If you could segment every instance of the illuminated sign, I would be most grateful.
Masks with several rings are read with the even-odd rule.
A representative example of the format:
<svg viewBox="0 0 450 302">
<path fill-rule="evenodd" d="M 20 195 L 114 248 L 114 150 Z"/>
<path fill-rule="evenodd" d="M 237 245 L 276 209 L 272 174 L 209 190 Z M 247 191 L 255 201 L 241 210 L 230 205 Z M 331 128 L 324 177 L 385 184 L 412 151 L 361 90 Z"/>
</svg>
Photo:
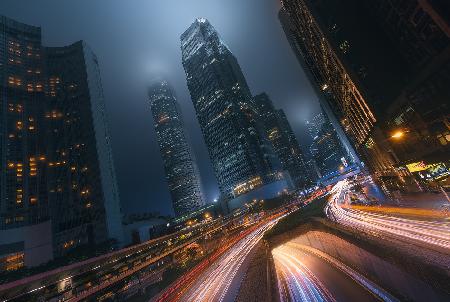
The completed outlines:
<svg viewBox="0 0 450 302">
<path fill-rule="evenodd" d="M 450 175 L 450 171 L 446 166 L 444 163 L 436 163 L 438 164 L 427 165 L 426 169 L 427 170 L 423 172 L 419 172 L 419 176 L 423 179 L 430 180 L 435 179 L 433 180 L 437 180 L 447 176 Z"/>
<path fill-rule="evenodd" d="M 425 164 L 422 160 L 421 162 L 411 163 L 413 164 L 406 164 L 407 168 L 411 173 L 416 172 L 427 170 L 430 166 Z"/>
<path fill-rule="evenodd" d="M 262 185 L 262 180 L 260 176 L 258 176 L 251 179 L 246 182 L 242 183 L 238 185 L 233 189 L 233 193 L 235 197 L 236 197 L 243 194 L 248 192 L 261 185 Z"/>
</svg>

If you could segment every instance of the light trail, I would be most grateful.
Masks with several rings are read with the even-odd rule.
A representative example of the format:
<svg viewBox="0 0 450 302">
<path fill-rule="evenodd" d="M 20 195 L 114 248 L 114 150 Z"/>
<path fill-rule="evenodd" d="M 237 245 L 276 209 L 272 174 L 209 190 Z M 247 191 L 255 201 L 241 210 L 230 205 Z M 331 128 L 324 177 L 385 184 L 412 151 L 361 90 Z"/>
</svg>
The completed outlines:
<svg viewBox="0 0 450 302">
<path fill-rule="evenodd" d="M 350 185 L 345 181 L 341 181 L 332 189 L 332 195 L 328 204 L 325 209 L 327 216 L 331 219 L 341 224 L 379 236 L 384 235 L 390 235 L 408 242 L 415 242 L 427 245 L 429 248 L 442 248 L 450 252 L 450 225 L 446 222 L 415 220 L 392 216 L 381 213 L 374 213 L 352 208 L 342 208 L 342 203 L 350 189 Z"/>
<path fill-rule="evenodd" d="M 335 301 L 334 297 L 328 292 L 326 288 L 304 264 L 295 256 L 290 253 L 286 253 L 282 248 L 275 248 L 272 252 L 274 259 L 278 280 L 286 281 L 289 293 L 289 297 L 285 297 L 285 296 L 280 289 L 280 299 L 282 302 L 287 301 L 303 301 L 307 302 L 312 301 L 328 301 L 332 302 Z"/>
<path fill-rule="evenodd" d="M 197 277 L 195 281 L 179 295 L 170 301 L 212 301 L 217 302 L 229 300 L 228 295 L 234 295 L 229 292 L 236 289 L 231 286 L 242 265 L 258 242 L 262 239 L 264 232 L 271 228 L 275 224 L 277 220 L 272 221 L 264 224 L 253 231 L 235 244 L 223 255 L 207 269 Z"/>
<path fill-rule="evenodd" d="M 273 250 L 272 253 L 274 258 L 278 279 L 286 282 L 288 287 L 288 297 L 280 290 L 280 301 L 335 301 L 335 299 L 321 282 L 305 264 L 301 260 L 309 255 L 323 260 L 360 285 L 363 289 L 371 294 L 381 301 L 388 302 L 398 302 L 398 300 L 380 287 L 360 274 L 329 255 L 311 247 L 295 243 L 289 242 Z M 283 288 L 279 281 L 279 289 Z"/>
<path fill-rule="evenodd" d="M 343 263 L 327 254 L 317 249 L 307 246 L 296 243 L 288 243 L 285 245 L 290 246 L 320 258 L 324 260 L 333 266 L 347 275 L 352 279 L 358 283 L 367 290 L 376 296 L 381 300 L 387 302 L 394 302 L 398 301 L 396 298 L 381 288 L 377 285 Z"/>
</svg>

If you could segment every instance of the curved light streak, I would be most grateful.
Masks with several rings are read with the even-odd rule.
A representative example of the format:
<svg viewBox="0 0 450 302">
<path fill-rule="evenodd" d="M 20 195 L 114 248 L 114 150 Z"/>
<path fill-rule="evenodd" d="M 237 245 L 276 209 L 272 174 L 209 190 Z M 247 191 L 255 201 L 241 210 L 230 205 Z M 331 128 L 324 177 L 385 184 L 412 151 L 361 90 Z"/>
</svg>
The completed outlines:
<svg viewBox="0 0 450 302">
<path fill-rule="evenodd" d="M 212 268 L 203 273 L 191 287 L 189 291 L 187 291 L 176 300 L 183 301 L 216 301 L 220 302 L 225 300 L 226 295 L 230 289 L 231 285 L 243 263 L 257 243 L 262 239 L 264 232 L 271 228 L 275 224 L 276 220 L 266 224 L 265 224 L 248 235 L 241 240 L 215 262 L 211 266 Z"/>
<path fill-rule="evenodd" d="M 431 248 L 442 248 L 450 251 L 450 226 L 447 222 L 425 221 L 409 219 L 387 215 L 380 213 L 375 213 L 341 207 L 342 202 L 351 187 L 346 181 L 342 181 L 335 186 L 332 191 L 332 195 L 328 204 L 325 209 L 327 216 L 331 219 L 341 224 L 360 230 L 365 231 L 377 236 L 389 235 L 408 242 L 414 242 L 419 243 Z"/>
<path fill-rule="evenodd" d="M 291 300 L 296 301 L 307 301 L 305 302 L 314 301 L 328 301 L 332 302 L 335 301 L 334 297 L 328 292 L 326 288 L 304 264 L 295 256 L 289 253 L 287 253 L 281 248 L 275 248 L 272 252 L 274 258 L 277 275 L 279 280 L 284 279 L 287 284 L 290 295 L 290 297 L 284 297 L 280 289 L 280 299 L 282 302 Z"/>
</svg>

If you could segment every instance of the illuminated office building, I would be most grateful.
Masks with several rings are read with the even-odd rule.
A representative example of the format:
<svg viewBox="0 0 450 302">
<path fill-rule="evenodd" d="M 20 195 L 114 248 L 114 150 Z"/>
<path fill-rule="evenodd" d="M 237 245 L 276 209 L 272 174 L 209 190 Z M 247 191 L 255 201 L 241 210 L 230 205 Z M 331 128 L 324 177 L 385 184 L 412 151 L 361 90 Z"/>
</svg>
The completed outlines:
<svg viewBox="0 0 450 302">
<path fill-rule="evenodd" d="M 45 48 L 48 79 L 48 100 L 45 114 L 46 126 L 49 200 L 51 204 L 53 230 L 57 235 L 54 245 L 62 253 L 71 246 L 104 242 L 109 239 L 114 239 L 120 247 L 123 240 L 121 209 L 112 153 L 111 140 L 107 123 L 107 117 L 97 57 L 84 42 L 80 41 L 65 47 Z"/>
<path fill-rule="evenodd" d="M 0 211 L 0 266 L 7 270 L 15 268 L 5 267 L 3 263 L 13 263 L 17 267 L 38 265 L 81 245 L 101 243 L 114 238 L 119 245 L 122 237 L 120 205 L 111 152 L 110 137 L 107 128 L 103 96 L 96 58 L 83 42 L 60 48 L 46 48 L 41 45 L 41 31 L 39 27 L 30 26 L 4 17 L 0 17 Z M 10 262 L 8 256 L 18 260 Z"/>
<path fill-rule="evenodd" d="M 345 168 L 350 164 L 348 155 L 345 151 L 333 126 L 323 114 L 315 115 L 316 121 L 318 116 L 322 117 L 323 121 L 318 132 L 314 137 L 310 149 L 321 177 L 326 177 L 331 174 L 338 172 L 341 169 Z M 310 122 L 311 125 L 313 122 Z"/>
<path fill-rule="evenodd" d="M 254 102 L 259 109 L 258 112 L 262 120 L 262 124 L 264 127 L 268 137 L 272 144 L 273 148 L 281 163 L 283 169 L 289 172 L 289 174 L 296 188 L 303 189 L 309 186 L 311 183 L 310 179 L 300 146 L 296 138 L 283 110 L 280 109 L 276 110 L 272 102 L 267 94 L 264 93 L 254 96 Z"/>
<path fill-rule="evenodd" d="M 158 141 L 164 165 L 168 185 L 172 200 L 173 208 L 177 217 L 189 214 L 204 205 L 201 189 L 200 177 L 193 153 L 188 142 L 186 131 L 179 105 L 177 102 L 174 91 L 166 81 L 160 81 L 153 84 L 149 90 L 149 97 Z"/>
<path fill-rule="evenodd" d="M 447 6 L 440 1 L 334 1 L 282 0 L 283 7 L 280 17 L 287 36 L 299 60 L 305 67 L 321 98 L 326 100 L 323 105 L 328 116 L 330 111 L 336 116 L 358 153 L 367 164 L 374 176 L 387 188 L 396 189 L 405 182 L 404 164 L 422 158 L 434 161 L 448 161 L 448 156 L 440 156 L 446 153 L 448 126 L 448 91 L 449 59 L 449 28 L 445 13 Z M 402 144 L 391 136 L 396 131 L 403 131 L 411 134 L 404 140 L 412 143 L 420 149 L 402 150 Z M 428 147 L 432 143 L 433 153 Z"/>
<path fill-rule="evenodd" d="M 237 60 L 219 36 L 216 31 L 206 19 L 198 19 L 181 35 L 182 60 L 186 75 L 188 86 L 200 126 L 207 146 L 214 171 L 222 194 L 230 198 L 238 198 L 243 195 L 250 197 L 249 193 L 253 191 L 264 192 L 257 196 L 268 196 L 286 189 L 286 181 L 280 170 L 280 165 L 259 124 L 259 119 L 253 106 L 251 93 Z"/>
</svg>

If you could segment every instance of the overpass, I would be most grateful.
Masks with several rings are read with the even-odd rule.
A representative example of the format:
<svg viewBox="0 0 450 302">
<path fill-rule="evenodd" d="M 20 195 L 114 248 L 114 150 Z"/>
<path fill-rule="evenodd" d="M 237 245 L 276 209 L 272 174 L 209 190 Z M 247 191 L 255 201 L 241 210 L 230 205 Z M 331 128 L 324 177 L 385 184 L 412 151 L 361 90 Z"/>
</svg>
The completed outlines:
<svg viewBox="0 0 450 302">
<path fill-rule="evenodd" d="M 178 232 L 123 249 L 69 265 L 50 271 L 38 274 L 5 284 L 0 285 L 0 301 L 79 301 L 100 292 L 108 287 L 118 284 L 133 275 L 140 272 L 144 275 L 151 275 L 153 271 L 157 271 L 170 260 L 171 255 L 203 237 L 223 230 L 227 225 L 231 225 L 243 217 L 239 216 L 230 218 L 220 218 L 213 221 L 182 230 Z"/>
</svg>

